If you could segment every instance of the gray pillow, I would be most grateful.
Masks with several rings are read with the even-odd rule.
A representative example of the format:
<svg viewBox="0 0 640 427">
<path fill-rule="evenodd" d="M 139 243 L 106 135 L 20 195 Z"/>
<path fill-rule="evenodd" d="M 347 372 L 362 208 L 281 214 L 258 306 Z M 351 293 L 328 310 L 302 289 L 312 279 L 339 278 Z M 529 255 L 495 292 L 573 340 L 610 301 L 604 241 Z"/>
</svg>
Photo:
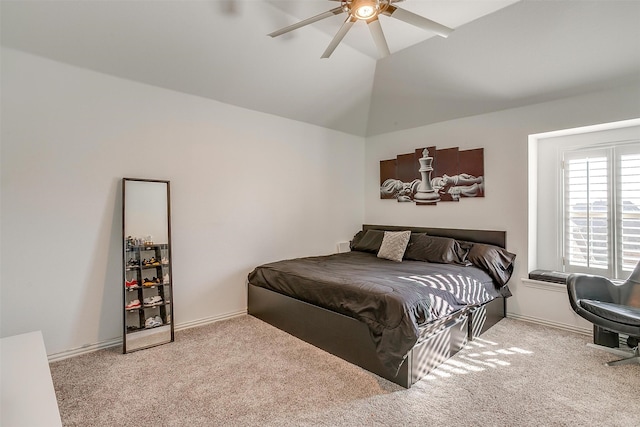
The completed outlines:
<svg viewBox="0 0 640 427">
<path fill-rule="evenodd" d="M 380 230 L 364 230 L 357 233 L 351 243 L 350 247 L 352 251 L 359 251 L 373 253 L 377 254 L 379 250 L 383 240 L 384 235 L 384 231 Z"/>
<path fill-rule="evenodd" d="M 421 233 L 413 235 L 405 253 L 406 259 L 436 263 L 459 264 L 466 265 L 470 264 L 466 260 L 467 251 L 463 249 L 459 243 L 455 239 L 435 236 L 431 236 L 426 234 Z"/>
<path fill-rule="evenodd" d="M 471 247 L 466 258 L 474 265 L 484 270 L 497 282 L 499 286 L 504 286 L 510 278 L 513 272 L 514 267 L 513 263 L 516 257 L 516 255 L 502 248 L 487 244 L 464 242 L 464 244 L 470 244 Z"/>
</svg>

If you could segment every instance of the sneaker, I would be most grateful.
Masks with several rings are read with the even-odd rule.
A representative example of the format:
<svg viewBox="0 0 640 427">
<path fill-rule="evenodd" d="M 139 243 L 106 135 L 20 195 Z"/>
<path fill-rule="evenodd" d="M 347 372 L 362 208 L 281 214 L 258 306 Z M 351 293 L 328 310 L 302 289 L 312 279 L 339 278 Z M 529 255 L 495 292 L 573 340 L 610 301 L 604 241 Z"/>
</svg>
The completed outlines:
<svg viewBox="0 0 640 427">
<path fill-rule="evenodd" d="M 151 328 L 163 325 L 162 318 L 161 320 L 160 316 L 156 316 L 154 317 L 150 317 L 146 319 L 145 324 L 145 328 Z"/>
<path fill-rule="evenodd" d="M 147 287 L 151 287 L 157 284 L 153 281 L 147 278 L 146 277 L 143 281 L 143 286 Z"/>
<path fill-rule="evenodd" d="M 146 298 L 144 298 L 143 302 L 145 306 L 150 306 L 162 303 L 163 301 L 162 297 L 158 295 L 155 296 Z"/>
<path fill-rule="evenodd" d="M 166 284 L 170 283 L 170 278 L 168 273 L 166 273 L 163 277 L 163 283 Z"/>
<path fill-rule="evenodd" d="M 156 266 L 161 264 L 160 263 L 155 257 L 153 257 L 148 261 L 148 265 Z"/>
<path fill-rule="evenodd" d="M 138 265 L 138 263 L 136 259 L 132 258 L 130 258 L 127 263 L 127 267 L 137 267 Z"/>
<path fill-rule="evenodd" d="M 161 262 L 163 264 L 167 264 L 169 263 L 168 258 L 164 257 L 162 257 Z"/>
<path fill-rule="evenodd" d="M 140 301 L 137 299 L 130 301 L 125 307 L 126 309 L 130 309 L 139 308 L 141 305 Z"/>
<path fill-rule="evenodd" d="M 136 287 L 138 283 L 136 279 L 131 279 L 133 280 L 125 281 L 125 286 L 128 288 Z"/>
</svg>

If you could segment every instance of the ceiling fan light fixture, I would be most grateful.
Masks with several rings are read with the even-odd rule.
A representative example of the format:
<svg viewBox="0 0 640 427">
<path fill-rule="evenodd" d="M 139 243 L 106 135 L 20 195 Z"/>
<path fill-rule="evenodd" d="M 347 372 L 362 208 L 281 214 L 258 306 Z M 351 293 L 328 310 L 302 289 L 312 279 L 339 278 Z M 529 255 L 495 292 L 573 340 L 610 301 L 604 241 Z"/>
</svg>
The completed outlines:
<svg viewBox="0 0 640 427">
<path fill-rule="evenodd" d="M 363 19 L 367 19 L 371 17 L 375 13 L 375 9 L 371 6 L 367 5 L 365 5 L 356 10 L 355 14 L 358 18 Z"/>
<path fill-rule="evenodd" d="M 363 20 L 367 20 L 373 17 L 378 15 L 380 11 L 380 4 L 379 0 L 354 0 L 351 4 L 351 13 L 355 18 Z"/>
</svg>

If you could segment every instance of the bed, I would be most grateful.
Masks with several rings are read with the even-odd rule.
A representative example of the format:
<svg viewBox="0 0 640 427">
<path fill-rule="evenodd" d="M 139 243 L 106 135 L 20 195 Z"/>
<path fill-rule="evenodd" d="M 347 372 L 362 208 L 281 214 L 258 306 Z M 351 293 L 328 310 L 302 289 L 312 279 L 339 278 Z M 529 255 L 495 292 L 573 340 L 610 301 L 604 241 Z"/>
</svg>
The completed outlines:
<svg viewBox="0 0 640 427">
<path fill-rule="evenodd" d="M 350 252 L 280 261 L 257 266 L 248 276 L 248 310 L 249 314 L 335 355 L 407 388 L 505 316 L 507 297 L 511 295 L 506 283 L 511 276 L 515 255 L 505 251 L 506 232 L 498 231 L 366 225 L 352 239 Z M 403 252 L 388 259 L 383 255 L 391 238 L 405 238 Z"/>
</svg>

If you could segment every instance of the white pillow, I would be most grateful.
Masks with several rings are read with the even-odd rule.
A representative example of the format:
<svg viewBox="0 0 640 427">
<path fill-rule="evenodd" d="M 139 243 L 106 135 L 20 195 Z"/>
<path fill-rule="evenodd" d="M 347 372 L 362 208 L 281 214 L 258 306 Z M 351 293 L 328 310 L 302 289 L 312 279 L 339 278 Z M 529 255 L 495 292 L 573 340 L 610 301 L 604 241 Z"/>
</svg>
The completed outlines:
<svg viewBox="0 0 640 427">
<path fill-rule="evenodd" d="M 377 257 L 399 262 L 401 262 L 409 241 L 411 235 L 411 231 L 405 231 L 395 232 L 385 231 L 382 243 L 377 255 Z"/>
</svg>

